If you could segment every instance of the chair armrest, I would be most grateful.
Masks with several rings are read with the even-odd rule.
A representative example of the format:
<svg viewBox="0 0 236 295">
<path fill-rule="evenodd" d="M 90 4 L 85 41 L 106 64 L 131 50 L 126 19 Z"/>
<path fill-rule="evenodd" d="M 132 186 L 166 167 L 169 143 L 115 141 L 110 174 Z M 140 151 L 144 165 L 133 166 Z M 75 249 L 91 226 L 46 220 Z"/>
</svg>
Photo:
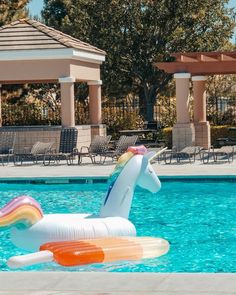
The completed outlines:
<svg viewBox="0 0 236 295">
<path fill-rule="evenodd" d="M 14 149 L 9 149 L 8 153 L 13 155 L 14 153 Z"/>
<path fill-rule="evenodd" d="M 79 153 L 78 148 L 73 148 L 72 154 L 78 154 Z"/>
<path fill-rule="evenodd" d="M 31 148 L 29 147 L 24 147 L 23 150 L 23 154 L 29 154 L 31 150 Z"/>
<path fill-rule="evenodd" d="M 45 153 L 46 155 L 46 153 L 51 154 L 56 154 L 57 153 L 56 148 L 52 148 L 48 149 Z"/>
<path fill-rule="evenodd" d="M 80 151 L 82 154 L 84 151 L 85 149 L 86 151 L 87 152 L 89 153 L 89 147 L 85 146 L 81 146 Z"/>
<path fill-rule="evenodd" d="M 53 153 L 51 148 L 48 148 L 47 150 L 46 148 L 42 154 L 44 155 Z"/>
</svg>

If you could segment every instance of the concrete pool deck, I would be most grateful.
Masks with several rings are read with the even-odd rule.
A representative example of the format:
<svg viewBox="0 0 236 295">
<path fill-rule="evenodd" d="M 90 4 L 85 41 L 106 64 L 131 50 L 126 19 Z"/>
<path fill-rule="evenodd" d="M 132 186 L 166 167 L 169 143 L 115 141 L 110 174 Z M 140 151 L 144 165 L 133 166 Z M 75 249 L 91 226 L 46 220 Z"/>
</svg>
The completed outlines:
<svg viewBox="0 0 236 295">
<path fill-rule="evenodd" d="M 51 177 L 108 177 L 113 170 L 116 165 L 108 162 L 104 165 L 100 165 L 98 164 L 94 165 L 89 162 L 86 162 L 81 165 L 65 165 L 62 161 L 62 164 L 58 165 L 43 166 L 39 164 L 37 165 L 30 165 L 28 164 L 20 166 L 15 166 L 11 164 L 1 167 L 0 172 L 0 178 L 8 178 Z M 164 164 L 154 163 L 153 166 L 156 172 L 160 176 L 170 176 L 199 175 L 236 175 L 236 160 L 232 163 L 228 163 L 224 162 L 216 164 L 202 164 L 199 160 L 194 163 L 168 164 Z"/>
<path fill-rule="evenodd" d="M 94 273 L 74 272 L 0 272 L 0 295 L 8 295 L 12 294 L 21 295 L 36 295 L 40 294 L 45 295 L 80 295 L 93 294 L 104 295 L 113 294 L 117 295 L 132 294 L 152 295 L 156 294 L 165 295 L 207 295 L 211 294 L 220 295 L 236 295 L 236 274 L 230 273 L 216 273 L 212 274 L 202 273 L 115 273 L 93 272 Z M 114 168 L 113 164 L 99 165 L 94 165 L 88 164 L 68 166 L 62 165 L 45 167 L 41 165 L 36 165 L 14 166 L 12 164 L 0 168 L 0 179 L 20 178 L 73 177 L 108 177 Z M 208 164 L 203 164 L 198 161 L 193 164 L 174 164 L 170 165 L 154 163 L 153 166 L 158 175 L 172 177 L 170 176 L 199 175 L 230 175 L 236 175 L 236 160 L 232 163 Z"/>
<path fill-rule="evenodd" d="M 0 273 L 0 295 L 11 295 L 9 294 L 23 295 L 92 295 L 90 294 L 105 295 L 111 294 L 118 295 L 122 295 L 126 294 L 133 295 L 152 295 L 156 294 L 165 295 L 207 295 L 211 294 L 218 295 L 235 295 L 236 285 L 236 275 L 232 274 L 205 274 L 169 273 L 165 274 L 151 273 L 92 273 L 58 272 L 47 273 L 45 272 L 19 272 L 7 273 Z"/>
</svg>

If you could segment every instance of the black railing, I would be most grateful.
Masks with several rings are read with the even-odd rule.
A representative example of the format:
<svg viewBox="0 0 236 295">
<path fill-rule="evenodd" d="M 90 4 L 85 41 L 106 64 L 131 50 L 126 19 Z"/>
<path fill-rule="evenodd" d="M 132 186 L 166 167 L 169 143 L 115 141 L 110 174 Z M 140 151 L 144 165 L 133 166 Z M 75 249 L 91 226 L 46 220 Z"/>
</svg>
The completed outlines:
<svg viewBox="0 0 236 295">
<path fill-rule="evenodd" d="M 28 105 L 17 106 L 2 104 L 2 122 L 3 126 L 28 125 L 60 125 L 61 121 L 60 117 L 60 105 L 55 110 L 46 105 L 42 106 Z M 146 108 L 142 105 L 140 105 L 138 100 L 132 101 L 107 101 L 102 103 L 103 123 L 109 124 L 118 118 L 120 121 L 129 119 L 130 113 L 135 119 L 135 115 L 145 121 L 144 115 L 146 112 Z M 208 99 L 207 104 L 207 119 L 214 125 L 236 125 L 236 98 L 225 99 L 223 98 L 219 98 L 216 100 Z M 164 103 L 160 102 L 157 102 L 154 107 L 154 120 L 159 122 L 159 125 L 164 127 L 173 126 L 176 120 L 176 109 L 174 100 L 167 99 Z M 82 102 L 75 102 L 75 116 L 76 124 L 89 124 L 89 116 L 88 105 Z"/>
<path fill-rule="evenodd" d="M 217 125 L 236 125 L 236 99 L 235 97 L 232 97 L 228 98 L 209 98 L 207 104 L 207 115 L 208 119 L 212 124 Z"/>
</svg>

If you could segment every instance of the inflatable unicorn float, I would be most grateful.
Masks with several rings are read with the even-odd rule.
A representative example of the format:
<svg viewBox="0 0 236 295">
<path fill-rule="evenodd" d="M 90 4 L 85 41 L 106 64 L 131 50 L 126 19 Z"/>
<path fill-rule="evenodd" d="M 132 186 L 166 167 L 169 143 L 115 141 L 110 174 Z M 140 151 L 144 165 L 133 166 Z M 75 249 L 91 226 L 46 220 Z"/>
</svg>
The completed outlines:
<svg viewBox="0 0 236 295">
<path fill-rule="evenodd" d="M 137 185 L 154 193 L 160 190 L 161 184 L 150 162 L 155 157 L 163 151 L 156 152 L 148 152 L 144 146 L 130 147 L 119 159 L 115 169 L 109 180 L 109 186 L 106 195 L 102 204 L 99 216 L 94 216 L 90 214 L 52 214 L 44 215 L 38 202 L 29 196 L 21 196 L 14 199 L 0 210 L 0 228 L 10 228 L 10 233 L 11 241 L 18 247 L 35 253 L 11 257 L 8 261 L 9 267 L 15 268 L 44 262 L 53 261 L 65 266 L 71 266 L 92 263 L 147 258 L 160 256 L 169 251 L 169 245 L 167 241 L 161 238 L 141 237 L 136 237 L 136 231 L 135 227 L 128 219 L 133 197 L 135 186 Z"/>
</svg>

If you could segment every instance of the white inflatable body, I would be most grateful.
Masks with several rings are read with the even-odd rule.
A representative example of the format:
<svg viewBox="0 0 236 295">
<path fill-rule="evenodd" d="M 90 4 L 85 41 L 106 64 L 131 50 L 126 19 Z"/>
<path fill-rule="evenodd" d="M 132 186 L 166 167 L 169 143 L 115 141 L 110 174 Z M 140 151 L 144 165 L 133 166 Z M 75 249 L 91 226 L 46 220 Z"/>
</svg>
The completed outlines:
<svg viewBox="0 0 236 295">
<path fill-rule="evenodd" d="M 39 220 L 28 228 L 20 229 L 15 227 L 11 229 L 11 240 L 17 247 L 31 251 L 37 251 L 41 245 L 47 242 L 98 238 L 114 236 L 136 236 L 136 231 L 135 227 L 128 219 L 135 187 L 137 185 L 147 189 L 152 192 L 156 192 L 160 189 L 161 185 L 159 180 L 150 163 L 150 159 L 157 154 L 152 152 L 147 153 L 145 147 L 139 147 L 142 151 L 141 155 L 137 147 L 133 147 L 133 151 L 129 151 L 121 156 L 114 172 L 110 179 L 110 185 L 101 208 L 100 217 L 94 217 L 89 214 L 55 214 L 45 215 Z M 29 211 L 31 209 L 25 208 Z M 144 153 L 142 149 L 145 149 Z"/>
<path fill-rule="evenodd" d="M 95 218 L 89 218 L 87 214 L 51 214 L 49 215 L 44 215 L 43 219 L 42 219 L 28 229 L 26 230 L 20 230 L 16 228 L 11 228 L 11 241 L 18 247 L 30 251 L 37 251 L 41 245 L 47 242 L 86 239 L 90 239 L 103 237 L 122 236 L 136 236 L 136 230 L 133 224 L 127 219 L 119 217 Z"/>
</svg>

